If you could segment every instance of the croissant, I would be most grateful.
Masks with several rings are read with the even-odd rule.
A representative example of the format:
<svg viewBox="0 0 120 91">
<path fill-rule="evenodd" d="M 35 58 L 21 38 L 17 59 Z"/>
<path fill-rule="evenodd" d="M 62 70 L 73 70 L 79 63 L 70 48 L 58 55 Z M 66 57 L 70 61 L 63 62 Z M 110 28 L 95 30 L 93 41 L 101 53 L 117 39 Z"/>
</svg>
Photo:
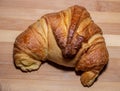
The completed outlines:
<svg viewBox="0 0 120 91">
<path fill-rule="evenodd" d="M 109 57 L 109 55 L 106 46 L 105 41 L 102 35 L 103 34 L 101 29 L 97 26 L 91 18 L 89 13 L 88 12 L 84 7 L 76 5 L 70 7 L 65 10 L 59 12 L 47 14 L 43 16 L 33 24 L 31 25 L 23 32 L 17 37 L 14 44 L 13 55 L 15 66 L 23 71 L 31 71 L 39 69 L 42 63 L 46 61 L 46 60 L 51 61 L 60 65 L 68 67 L 74 67 L 77 72 L 81 71 L 83 72 L 80 79 L 83 86 L 91 86 L 99 75 L 104 66 L 108 63 Z"/>
</svg>

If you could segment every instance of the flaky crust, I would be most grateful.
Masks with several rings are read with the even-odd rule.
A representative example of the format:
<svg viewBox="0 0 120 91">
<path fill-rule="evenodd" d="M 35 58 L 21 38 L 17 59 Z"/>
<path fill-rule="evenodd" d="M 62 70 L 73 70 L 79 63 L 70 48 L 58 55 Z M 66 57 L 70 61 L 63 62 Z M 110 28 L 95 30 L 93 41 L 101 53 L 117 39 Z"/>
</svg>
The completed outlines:
<svg viewBox="0 0 120 91">
<path fill-rule="evenodd" d="M 108 52 L 106 47 L 104 38 L 103 38 L 101 29 L 94 23 L 90 16 L 90 15 L 87 10 L 83 7 L 75 5 L 75 6 L 70 7 L 67 9 L 59 12 L 47 14 L 43 16 L 36 22 L 30 26 L 22 33 L 17 37 L 14 46 L 14 60 L 16 67 L 17 67 L 24 71 L 29 71 L 38 69 L 42 61 L 48 60 L 57 63 L 57 64 L 69 67 L 75 67 L 76 71 L 77 71 L 81 70 L 87 72 L 81 76 L 81 81 L 84 86 L 89 86 L 94 82 L 93 78 L 95 79 L 104 66 L 105 65 L 107 64 L 108 60 Z"/>
</svg>

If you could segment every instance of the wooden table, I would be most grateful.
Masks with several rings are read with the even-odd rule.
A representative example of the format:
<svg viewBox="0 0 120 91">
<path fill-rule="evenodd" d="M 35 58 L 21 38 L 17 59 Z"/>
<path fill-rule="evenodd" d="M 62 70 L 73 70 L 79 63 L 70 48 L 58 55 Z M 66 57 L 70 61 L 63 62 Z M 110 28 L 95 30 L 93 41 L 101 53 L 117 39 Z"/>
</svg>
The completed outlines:
<svg viewBox="0 0 120 91">
<path fill-rule="evenodd" d="M 120 91 L 120 0 L 0 0 L 0 91 Z M 47 63 L 46 63 L 37 71 L 32 72 L 28 73 L 24 73 L 14 67 L 12 55 L 13 49 L 13 44 L 16 37 L 19 34 L 23 31 L 31 24 L 37 20 L 39 18 L 46 13 L 57 11 L 64 9 L 75 4 L 85 6 L 91 14 L 91 15 L 93 19 L 102 29 L 104 33 L 104 36 L 106 40 L 107 46 L 110 56 L 109 64 L 108 65 L 106 69 L 101 75 L 92 87 L 88 88 L 82 86 L 79 80 L 79 75 L 76 75 L 74 71 L 70 70 L 64 70 L 59 68 L 54 65 Z"/>
</svg>

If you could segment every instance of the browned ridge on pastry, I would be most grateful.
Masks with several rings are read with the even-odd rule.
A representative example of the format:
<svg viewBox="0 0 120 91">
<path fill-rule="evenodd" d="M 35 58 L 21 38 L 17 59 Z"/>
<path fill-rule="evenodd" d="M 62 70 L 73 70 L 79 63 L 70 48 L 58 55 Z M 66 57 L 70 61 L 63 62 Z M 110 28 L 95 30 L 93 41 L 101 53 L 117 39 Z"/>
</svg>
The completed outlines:
<svg viewBox="0 0 120 91">
<path fill-rule="evenodd" d="M 97 27 L 93 22 L 91 19 L 90 15 L 89 14 L 85 8 L 80 6 L 75 5 L 74 7 L 69 7 L 71 8 L 71 12 L 70 21 L 68 25 L 66 25 L 66 21 L 65 20 L 66 16 L 65 11 L 62 11 L 58 13 L 48 14 L 44 16 L 46 19 L 49 24 L 50 22 L 51 27 L 56 38 L 57 43 L 61 49 L 62 51 L 63 56 L 66 58 L 73 58 L 77 53 L 81 47 L 82 43 L 83 42 L 87 41 L 91 36 L 91 35 L 95 35 L 93 34 L 89 34 L 89 33 L 93 31 L 91 30 L 91 31 L 88 30 L 92 27 L 90 26 L 95 27 Z M 95 31 L 95 33 L 100 32 L 102 32 L 96 28 L 95 30 L 92 30 Z M 80 32 L 84 32 L 88 33 L 86 35 L 80 34 L 78 33 Z M 62 23 L 64 23 L 64 26 L 61 26 L 61 19 L 63 19 Z M 80 30 L 79 26 L 80 26 L 82 30 Z M 68 33 L 67 32 L 65 36 L 65 34 L 66 30 Z M 84 23 L 85 21 L 86 19 L 86 23 Z M 84 36 L 88 36 L 87 38 Z M 83 23 L 83 25 L 80 24 Z"/>
<path fill-rule="evenodd" d="M 109 58 L 109 55 L 106 46 L 105 41 L 102 35 L 102 31 L 99 27 L 99 26 L 95 24 L 91 18 L 89 13 L 88 12 L 84 7 L 76 5 L 73 6 L 59 12 L 54 13 L 50 13 L 43 16 L 37 21 L 33 24 L 31 25 L 22 33 L 16 38 L 14 45 L 13 55 L 15 66 L 23 71 L 33 71 L 39 69 L 39 68 L 44 61 L 51 61 L 57 64 L 68 67 L 74 67 L 76 71 L 83 71 L 83 73 L 81 77 L 81 83 L 85 86 L 91 86 L 99 75 L 99 74 L 103 68 L 108 62 Z"/>
</svg>

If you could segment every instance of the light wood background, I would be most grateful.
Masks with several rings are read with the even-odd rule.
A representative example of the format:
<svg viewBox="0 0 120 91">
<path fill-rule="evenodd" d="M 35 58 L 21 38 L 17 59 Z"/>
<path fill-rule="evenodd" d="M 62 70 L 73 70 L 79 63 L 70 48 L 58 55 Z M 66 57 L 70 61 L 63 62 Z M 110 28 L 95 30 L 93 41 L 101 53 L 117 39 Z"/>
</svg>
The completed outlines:
<svg viewBox="0 0 120 91">
<path fill-rule="evenodd" d="M 120 0 L 0 0 L 0 91 L 120 91 Z M 71 70 L 71 71 L 61 69 L 54 66 L 48 63 L 46 63 L 37 71 L 32 72 L 28 73 L 24 73 L 14 67 L 13 62 L 12 54 L 13 50 L 13 44 L 16 37 L 19 34 L 23 31 L 31 24 L 37 20 L 39 18 L 46 13 L 57 11 L 64 9 L 70 6 L 76 4 L 81 5 L 87 8 L 91 15 L 93 19 L 102 29 L 104 33 L 104 37 L 105 37 L 110 57 L 109 63 L 106 69 L 100 76 L 93 86 L 89 88 L 83 87 L 79 81 L 80 77 L 80 76 L 75 74 L 75 72 Z"/>
</svg>

